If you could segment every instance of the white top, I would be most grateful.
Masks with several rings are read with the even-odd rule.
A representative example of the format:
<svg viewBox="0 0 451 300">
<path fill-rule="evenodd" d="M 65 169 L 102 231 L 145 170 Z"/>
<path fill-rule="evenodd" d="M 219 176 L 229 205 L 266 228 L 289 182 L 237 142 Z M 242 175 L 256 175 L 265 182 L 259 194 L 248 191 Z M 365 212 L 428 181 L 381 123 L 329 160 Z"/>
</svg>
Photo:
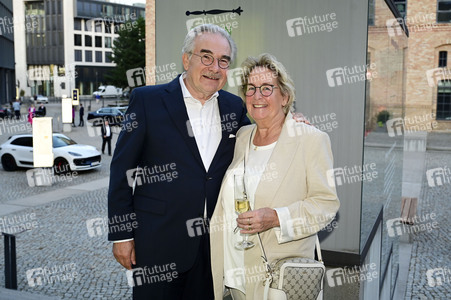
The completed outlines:
<svg viewBox="0 0 451 300">
<path fill-rule="evenodd" d="M 223 203 L 225 217 L 227 228 L 224 232 L 224 284 L 228 287 L 237 289 L 245 293 L 245 276 L 246 272 L 253 272 L 253 270 L 247 270 L 243 269 L 244 263 L 244 251 L 236 249 L 234 245 L 243 240 L 243 236 L 239 232 L 233 233 L 236 223 L 237 214 L 235 211 L 234 204 L 231 200 L 230 203 Z M 245 182 L 246 190 L 250 203 L 251 209 L 253 209 L 255 200 L 255 193 L 263 173 L 268 166 L 268 162 L 276 143 L 276 142 L 269 145 L 256 147 L 253 143 L 249 151 L 248 158 L 246 162 L 245 173 Z M 233 176 L 229 176 L 232 188 L 227 190 L 233 192 Z M 241 166 L 235 173 L 239 175 L 243 171 Z"/>
<path fill-rule="evenodd" d="M 111 133 L 110 126 L 108 125 L 106 126 L 105 127 L 105 136 L 108 137 L 112 134 Z"/>
<path fill-rule="evenodd" d="M 179 79 L 189 119 L 186 124 L 189 136 L 194 136 L 205 168 L 208 172 L 208 170 L 220 143 L 222 137 L 220 113 L 217 98 L 220 93 L 217 92 L 203 104 L 192 96 L 186 87 L 184 80 L 186 73 L 183 73 Z"/>
</svg>

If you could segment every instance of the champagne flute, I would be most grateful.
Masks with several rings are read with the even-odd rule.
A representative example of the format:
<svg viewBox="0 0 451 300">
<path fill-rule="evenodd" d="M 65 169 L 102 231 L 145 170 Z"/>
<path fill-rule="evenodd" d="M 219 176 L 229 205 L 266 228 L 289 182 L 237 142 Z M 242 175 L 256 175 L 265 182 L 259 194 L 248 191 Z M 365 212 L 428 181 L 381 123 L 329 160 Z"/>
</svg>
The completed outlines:
<svg viewBox="0 0 451 300">
<path fill-rule="evenodd" d="M 244 182 L 244 175 L 234 175 L 234 187 L 235 209 L 236 213 L 239 214 L 252 210 L 250 208 L 250 203 L 246 193 Z M 253 247 L 255 243 L 248 241 L 248 234 L 244 234 L 244 240 L 235 244 L 235 248 L 239 250 L 245 250 Z"/>
</svg>

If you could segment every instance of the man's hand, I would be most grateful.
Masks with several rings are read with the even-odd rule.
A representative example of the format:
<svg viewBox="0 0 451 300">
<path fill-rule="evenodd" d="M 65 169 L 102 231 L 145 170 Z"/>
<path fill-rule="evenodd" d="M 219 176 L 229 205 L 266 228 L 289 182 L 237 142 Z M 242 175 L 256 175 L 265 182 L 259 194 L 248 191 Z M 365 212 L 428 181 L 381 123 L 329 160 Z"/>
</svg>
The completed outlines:
<svg viewBox="0 0 451 300">
<path fill-rule="evenodd" d="M 297 122 L 302 122 L 306 124 L 311 125 L 311 124 L 308 120 L 302 113 L 298 112 L 294 113 L 293 114 L 293 119 Z"/>
<path fill-rule="evenodd" d="M 113 252 L 114 256 L 119 263 L 127 269 L 130 270 L 132 269 L 132 264 L 134 265 L 136 264 L 135 249 L 134 241 L 132 240 L 130 241 L 129 241 L 113 243 Z"/>
<path fill-rule="evenodd" d="M 244 229 L 239 232 L 245 234 L 253 234 L 265 231 L 274 227 L 280 226 L 277 213 L 275 210 L 268 207 L 264 208 L 259 209 L 252 211 L 250 211 L 240 214 L 237 219 L 237 226 Z"/>
</svg>

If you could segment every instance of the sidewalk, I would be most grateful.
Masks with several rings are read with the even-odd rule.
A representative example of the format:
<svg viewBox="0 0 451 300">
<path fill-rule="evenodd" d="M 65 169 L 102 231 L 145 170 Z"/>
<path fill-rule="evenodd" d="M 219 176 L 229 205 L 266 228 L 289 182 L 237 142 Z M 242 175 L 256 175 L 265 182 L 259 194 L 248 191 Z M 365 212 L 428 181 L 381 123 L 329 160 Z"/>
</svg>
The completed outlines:
<svg viewBox="0 0 451 300">
<path fill-rule="evenodd" d="M 49 191 L 4 202 L 0 206 L 0 215 L 17 216 L 32 212 L 38 216 L 39 227 L 17 236 L 17 266 L 19 291 L 13 291 L 0 288 L 0 299 L 84 299 L 128 299 L 131 295 L 131 289 L 127 284 L 125 272 L 111 257 L 111 243 L 106 240 L 106 230 L 95 236 L 90 235 L 87 229 L 87 220 L 106 217 L 107 206 L 106 202 L 108 178 L 100 178 L 89 182 L 63 187 L 56 191 Z M 419 203 L 418 214 L 436 213 L 439 229 L 412 235 L 410 243 L 400 245 L 400 263 L 406 275 L 406 282 L 398 282 L 398 288 L 405 285 L 405 299 L 451 299 L 451 284 L 447 283 L 433 288 L 428 284 L 426 272 L 431 269 L 449 266 L 451 261 L 449 252 L 450 232 L 448 217 L 451 206 L 449 199 L 451 192 L 451 184 L 431 188 L 423 177 L 421 198 Z M 41 267 L 59 265 L 68 263 L 75 263 L 79 280 L 32 287 L 27 284 L 26 271 Z M 447 166 L 451 166 L 451 134 L 434 133 L 428 135 L 425 169 Z M 366 145 L 376 147 L 387 147 L 386 133 L 374 133 L 367 138 Z M 0 286 L 4 285 L 4 273 L 0 272 Z M 0 265 L 4 265 L 3 255 L 0 256 Z M 0 243 L 0 255 L 3 252 L 3 243 Z"/>
</svg>

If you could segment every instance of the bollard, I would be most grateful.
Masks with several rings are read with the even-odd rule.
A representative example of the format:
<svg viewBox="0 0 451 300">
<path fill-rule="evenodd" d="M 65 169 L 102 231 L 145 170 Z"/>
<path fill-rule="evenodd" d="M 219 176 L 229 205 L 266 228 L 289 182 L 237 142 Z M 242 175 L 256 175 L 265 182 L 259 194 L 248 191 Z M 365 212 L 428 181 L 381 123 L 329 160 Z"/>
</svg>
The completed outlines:
<svg viewBox="0 0 451 300">
<path fill-rule="evenodd" d="M 5 288 L 17 290 L 17 275 L 16 252 L 16 240 L 14 235 L 5 233 L 1 233 L 4 235 L 4 256 L 5 264 Z"/>
</svg>

